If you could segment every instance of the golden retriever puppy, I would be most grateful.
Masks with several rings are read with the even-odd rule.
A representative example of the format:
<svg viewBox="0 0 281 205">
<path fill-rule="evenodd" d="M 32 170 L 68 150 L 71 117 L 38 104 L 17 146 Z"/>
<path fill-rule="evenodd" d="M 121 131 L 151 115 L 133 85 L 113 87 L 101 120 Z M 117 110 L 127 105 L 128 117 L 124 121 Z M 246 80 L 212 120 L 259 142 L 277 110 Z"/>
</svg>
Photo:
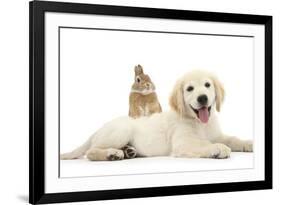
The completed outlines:
<svg viewBox="0 0 281 205">
<path fill-rule="evenodd" d="M 61 155 L 61 159 L 75 159 L 80 157 L 86 155 L 89 160 L 120 160 L 124 158 L 124 154 L 121 148 L 128 144 L 136 148 L 138 155 L 144 157 L 163 156 L 167 156 L 193 158 L 213 158 L 220 159 L 229 157 L 232 151 L 253 152 L 253 146 L 252 141 L 244 140 L 224 134 L 221 130 L 216 115 L 220 111 L 224 97 L 224 88 L 218 79 L 210 73 L 203 71 L 192 71 L 180 78 L 175 85 L 170 98 L 171 111 L 154 114 L 150 116 L 133 119 L 129 117 L 121 117 L 113 120 L 107 123 L 88 139 L 86 143 L 71 152 Z"/>
</svg>

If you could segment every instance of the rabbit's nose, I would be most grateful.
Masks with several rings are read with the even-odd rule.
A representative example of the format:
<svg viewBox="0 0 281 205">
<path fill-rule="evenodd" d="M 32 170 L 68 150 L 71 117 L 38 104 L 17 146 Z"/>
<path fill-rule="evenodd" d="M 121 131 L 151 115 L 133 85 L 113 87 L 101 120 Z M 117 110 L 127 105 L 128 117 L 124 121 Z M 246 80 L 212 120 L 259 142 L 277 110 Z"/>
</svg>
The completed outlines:
<svg viewBox="0 0 281 205">
<path fill-rule="evenodd" d="M 146 87 L 149 88 L 150 87 L 150 83 L 146 83 Z"/>
</svg>

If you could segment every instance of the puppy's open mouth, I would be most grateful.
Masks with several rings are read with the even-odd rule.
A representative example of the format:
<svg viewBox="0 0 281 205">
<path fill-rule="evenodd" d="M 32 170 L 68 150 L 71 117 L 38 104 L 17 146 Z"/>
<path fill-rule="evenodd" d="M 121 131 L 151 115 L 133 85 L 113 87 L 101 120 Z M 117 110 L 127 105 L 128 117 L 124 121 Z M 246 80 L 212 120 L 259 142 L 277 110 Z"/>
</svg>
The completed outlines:
<svg viewBox="0 0 281 205">
<path fill-rule="evenodd" d="M 193 108 L 191 105 L 190 106 L 197 116 L 198 120 L 199 118 L 202 123 L 207 123 L 209 119 L 210 114 L 211 106 L 207 107 L 204 106 L 198 109 Z"/>
</svg>

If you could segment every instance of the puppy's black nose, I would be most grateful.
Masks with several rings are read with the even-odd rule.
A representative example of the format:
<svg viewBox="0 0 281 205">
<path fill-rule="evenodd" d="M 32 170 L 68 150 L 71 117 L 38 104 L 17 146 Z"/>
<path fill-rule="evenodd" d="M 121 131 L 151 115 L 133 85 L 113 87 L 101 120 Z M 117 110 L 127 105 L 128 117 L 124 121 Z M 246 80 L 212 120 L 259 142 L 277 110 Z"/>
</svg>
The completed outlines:
<svg viewBox="0 0 281 205">
<path fill-rule="evenodd" d="M 205 95 L 200 95 L 197 99 L 198 102 L 202 105 L 206 105 L 208 101 L 208 97 Z"/>
</svg>

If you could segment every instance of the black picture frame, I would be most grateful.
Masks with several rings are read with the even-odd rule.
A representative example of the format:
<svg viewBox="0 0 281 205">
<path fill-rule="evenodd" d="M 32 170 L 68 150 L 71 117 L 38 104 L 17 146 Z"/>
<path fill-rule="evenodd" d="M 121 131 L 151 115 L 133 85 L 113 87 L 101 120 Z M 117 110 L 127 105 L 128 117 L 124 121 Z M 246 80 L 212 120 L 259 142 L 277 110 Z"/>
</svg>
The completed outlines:
<svg viewBox="0 0 281 205">
<path fill-rule="evenodd" d="M 29 115 L 30 132 L 29 147 L 29 203 L 36 204 L 83 201 L 130 198 L 193 194 L 249 190 L 272 189 L 272 16 L 240 14 L 193 11 L 129 7 L 86 4 L 38 1 L 32 1 L 29 5 L 30 18 L 29 21 L 30 28 L 29 32 L 30 54 L 29 56 L 30 66 L 29 76 L 30 80 L 29 90 L 30 94 Z M 95 14 L 115 16 L 146 17 L 168 19 L 197 20 L 201 21 L 235 23 L 256 24 L 265 25 L 265 74 L 264 78 L 265 82 L 265 172 L 265 180 L 261 181 L 255 181 L 227 183 L 191 185 L 147 188 L 124 189 L 116 190 L 61 193 L 45 193 L 45 163 L 44 159 L 45 151 L 44 142 L 45 134 L 45 73 L 44 69 L 45 61 L 44 55 L 45 25 L 45 12 L 77 13 L 82 14 Z"/>
</svg>

